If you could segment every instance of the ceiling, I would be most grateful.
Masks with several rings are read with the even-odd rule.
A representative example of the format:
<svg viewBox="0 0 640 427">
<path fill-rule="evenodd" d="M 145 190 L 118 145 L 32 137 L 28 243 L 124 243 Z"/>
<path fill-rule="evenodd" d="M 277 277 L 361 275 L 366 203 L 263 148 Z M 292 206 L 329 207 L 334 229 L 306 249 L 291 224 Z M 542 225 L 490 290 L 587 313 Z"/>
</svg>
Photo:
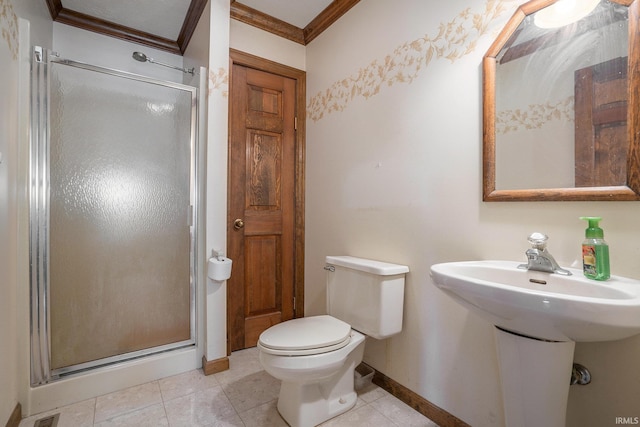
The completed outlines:
<svg viewBox="0 0 640 427">
<path fill-rule="evenodd" d="M 178 54 L 183 54 L 208 0 L 45 0 L 54 21 Z M 241 2 L 231 0 L 231 18 L 262 29 L 300 44 L 306 45 L 361 0 L 245 0 Z"/>
</svg>

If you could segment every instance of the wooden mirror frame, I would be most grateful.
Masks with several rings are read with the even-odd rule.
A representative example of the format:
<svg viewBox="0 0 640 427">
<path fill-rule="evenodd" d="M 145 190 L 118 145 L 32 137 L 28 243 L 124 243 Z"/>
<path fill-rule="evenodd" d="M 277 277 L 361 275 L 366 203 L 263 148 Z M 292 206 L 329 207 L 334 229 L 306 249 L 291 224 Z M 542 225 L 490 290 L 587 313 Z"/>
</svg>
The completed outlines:
<svg viewBox="0 0 640 427">
<path fill-rule="evenodd" d="M 628 7 L 628 42 L 629 46 L 628 69 L 627 132 L 629 144 L 627 156 L 627 184 L 620 186 L 562 188 L 503 190 L 496 190 L 496 140 L 495 127 L 496 111 L 495 98 L 496 57 L 524 19 L 529 15 L 556 2 L 558 0 L 532 0 L 519 7 L 500 33 L 483 58 L 483 201 L 625 201 L 640 200 L 640 29 L 640 0 L 609 0 Z"/>
</svg>

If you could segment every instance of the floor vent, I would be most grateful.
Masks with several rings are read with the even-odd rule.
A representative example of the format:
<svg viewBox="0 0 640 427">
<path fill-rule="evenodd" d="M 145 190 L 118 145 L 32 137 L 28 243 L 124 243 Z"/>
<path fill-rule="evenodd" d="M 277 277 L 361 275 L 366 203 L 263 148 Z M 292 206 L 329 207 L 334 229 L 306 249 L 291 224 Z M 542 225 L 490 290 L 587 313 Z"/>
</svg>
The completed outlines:
<svg viewBox="0 0 640 427">
<path fill-rule="evenodd" d="M 57 414 L 49 416 L 39 419 L 35 421 L 34 427 L 56 427 L 58 423 L 59 417 L 60 414 Z"/>
</svg>

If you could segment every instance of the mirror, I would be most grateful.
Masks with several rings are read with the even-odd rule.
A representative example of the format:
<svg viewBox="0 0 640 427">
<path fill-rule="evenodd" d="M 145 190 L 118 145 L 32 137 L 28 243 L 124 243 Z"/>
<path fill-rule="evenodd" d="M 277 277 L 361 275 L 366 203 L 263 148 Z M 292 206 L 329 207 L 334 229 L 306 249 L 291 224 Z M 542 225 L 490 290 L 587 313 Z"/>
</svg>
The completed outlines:
<svg viewBox="0 0 640 427">
<path fill-rule="evenodd" d="M 520 6 L 499 35 L 483 59 L 483 201 L 640 200 L 640 11 L 639 0 L 534 0 Z M 569 3 L 591 6 L 591 10 L 577 11 L 576 15 L 569 17 L 567 10 Z"/>
</svg>

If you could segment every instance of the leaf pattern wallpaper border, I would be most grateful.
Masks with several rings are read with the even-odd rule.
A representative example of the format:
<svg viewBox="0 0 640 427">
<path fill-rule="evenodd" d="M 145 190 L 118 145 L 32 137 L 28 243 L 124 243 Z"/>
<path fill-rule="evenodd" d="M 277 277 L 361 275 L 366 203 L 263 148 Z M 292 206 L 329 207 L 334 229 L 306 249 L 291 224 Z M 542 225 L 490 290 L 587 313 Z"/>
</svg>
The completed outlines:
<svg viewBox="0 0 640 427">
<path fill-rule="evenodd" d="M 13 6 L 10 0 L 0 0 L 0 30 L 2 35 L 2 39 L 7 43 L 10 52 L 14 61 L 18 59 L 18 23 L 17 16 L 13 10 Z"/>
<path fill-rule="evenodd" d="M 532 104 L 525 108 L 500 111 L 496 116 L 496 134 L 504 134 L 524 129 L 540 129 L 547 123 L 554 120 L 560 120 L 570 122 L 574 122 L 574 96 L 570 96 L 556 103 Z"/>
<path fill-rule="evenodd" d="M 214 91 L 219 91 L 224 98 L 228 98 L 228 94 L 229 74 L 227 69 L 221 67 L 214 71 L 209 69 L 208 76 L 208 95 L 211 96 Z"/>
<path fill-rule="evenodd" d="M 402 83 L 410 84 L 419 74 L 425 70 L 434 59 L 448 59 L 452 63 L 475 50 L 479 38 L 489 32 L 491 24 L 505 12 L 513 10 L 509 5 L 516 0 L 486 0 L 484 11 L 477 13 L 472 12 L 470 8 L 465 9 L 450 21 L 440 23 L 437 34 L 433 36 L 426 35 L 421 38 L 400 45 L 391 53 L 386 55 L 382 60 L 376 59 L 350 76 L 334 83 L 327 89 L 318 93 L 311 97 L 307 106 L 307 116 L 316 123 L 328 114 L 343 111 L 355 97 L 361 97 L 368 99 L 378 94 L 382 87 Z"/>
</svg>

